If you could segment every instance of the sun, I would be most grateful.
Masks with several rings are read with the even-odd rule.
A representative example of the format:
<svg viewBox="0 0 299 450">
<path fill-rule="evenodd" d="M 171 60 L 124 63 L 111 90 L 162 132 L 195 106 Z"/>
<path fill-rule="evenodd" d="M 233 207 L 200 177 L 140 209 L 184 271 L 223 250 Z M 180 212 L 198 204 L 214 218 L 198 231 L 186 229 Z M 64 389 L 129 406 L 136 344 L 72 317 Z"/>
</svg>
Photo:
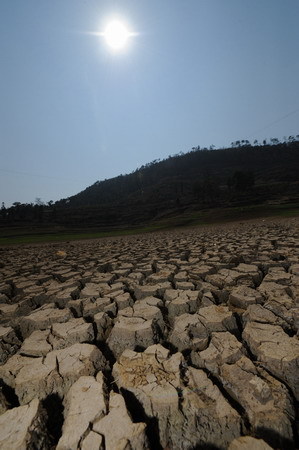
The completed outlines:
<svg viewBox="0 0 299 450">
<path fill-rule="evenodd" d="M 94 31 L 84 32 L 87 34 L 101 37 L 106 43 L 110 50 L 114 52 L 114 51 L 118 52 L 126 48 L 128 45 L 130 38 L 139 34 L 140 33 L 132 32 L 123 20 L 119 20 L 118 18 L 114 18 L 109 21 L 106 21 L 106 25 L 103 29 L 103 31 L 99 31 L 95 32 Z"/>
<path fill-rule="evenodd" d="M 116 20 L 109 22 L 101 36 L 105 37 L 106 44 L 114 50 L 119 50 L 124 48 L 127 44 L 129 37 L 135 33 L 131 33 L 122 22 Z"/>
</svg>

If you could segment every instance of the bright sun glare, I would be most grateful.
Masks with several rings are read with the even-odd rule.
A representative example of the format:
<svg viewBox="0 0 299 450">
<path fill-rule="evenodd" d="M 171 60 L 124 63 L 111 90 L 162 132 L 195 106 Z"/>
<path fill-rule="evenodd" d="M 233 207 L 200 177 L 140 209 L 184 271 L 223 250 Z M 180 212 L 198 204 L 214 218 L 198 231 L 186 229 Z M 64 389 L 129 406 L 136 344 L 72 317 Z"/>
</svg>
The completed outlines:
<svg viewBox="0 0 299 450">
<path fill-rule="evenodd" d="M 107 43 L 112 49 L 117 50 L 124 48 L 126 46 L 128 39 L 133 33 L 129 32 L 125 25 L 122 23 L 118 21 L 111 21 L 107 26 L 104 31 L 103 35 Z"/>
</svg>

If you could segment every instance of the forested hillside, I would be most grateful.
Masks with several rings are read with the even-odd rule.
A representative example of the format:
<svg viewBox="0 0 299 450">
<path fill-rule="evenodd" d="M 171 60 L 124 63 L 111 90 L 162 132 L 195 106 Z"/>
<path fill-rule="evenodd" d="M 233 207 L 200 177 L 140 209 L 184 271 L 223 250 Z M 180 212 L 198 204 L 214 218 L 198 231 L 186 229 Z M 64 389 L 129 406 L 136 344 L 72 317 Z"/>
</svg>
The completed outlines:
<svg viewBox="0 0 299 450">
<path fill-rule="evenodd" d="M 198 147 L 187 153 L 172 156 L 162 161 L 154 161 L 127 175 L 123 175 L 103 181 L 98 181 L 78 194 L 56 202 L 50 202 L 45 206 L 41 201 L 34 205 L 25 205 L 17 203 L 11 208 L 2 208 L 1 224 L 34 222 L 63 224 L 69 226 L 96 226 L 103 227 L 144 224 L 154 219 L 187 210 L 199 210 L 204 208 L 223 207 L 274 202 L 296 202 L 299 197 L 299 139 L 294 138 L 282 143 L 274 142 L 270 145 L 259 145 L 251 146 L 248 141 L 236 142 L 232 148 L 215 150 L 202 150 Z"/>
</svg>

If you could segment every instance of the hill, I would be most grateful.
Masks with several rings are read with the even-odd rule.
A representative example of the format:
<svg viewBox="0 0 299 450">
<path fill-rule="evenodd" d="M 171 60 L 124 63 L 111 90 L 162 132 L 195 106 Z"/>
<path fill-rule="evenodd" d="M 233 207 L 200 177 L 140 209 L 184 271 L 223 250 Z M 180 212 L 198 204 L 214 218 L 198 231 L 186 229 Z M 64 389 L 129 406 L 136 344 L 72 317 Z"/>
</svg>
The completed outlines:
<svg viewBox="0 0 299 450">
<path fill-rule="evenodd" d="M 1 216 L 1 224 L 34 222 L 58 224 L 69 227 L 96 227 L 103 228 L 145 225 L 152 221 L 190 211 L 196 211 L 209 208 L 229 207 L 275 203 L 286 203 L 299 202 L 299 139 L 286 142 L 260 146 L 239 145 L 234 148 L 211 150 L 202 150 L 198 147 L 185 154 L 175 155 L 161 161 L 154 161 L 128 174 L 95 183 L 76 195 L 60 200 L 55 203 L 31 205 L 15 204 L 13 208 L 6 209 Z"/>
</svg>

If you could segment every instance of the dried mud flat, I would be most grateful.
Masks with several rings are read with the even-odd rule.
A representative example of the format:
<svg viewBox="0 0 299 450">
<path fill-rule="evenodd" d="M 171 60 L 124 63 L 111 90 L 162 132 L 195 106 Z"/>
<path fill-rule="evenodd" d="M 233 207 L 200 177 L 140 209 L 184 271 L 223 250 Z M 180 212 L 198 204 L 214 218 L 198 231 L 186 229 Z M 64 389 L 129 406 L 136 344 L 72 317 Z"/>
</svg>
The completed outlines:
<svg viewBox="0 0 299 450">
<path fill-rule="evenodd" d="M 227 225 L 71 243 L 0 248 L 0 449 L 133 449 L 287 449 L 298 448 L 299 352 L 298 313 L 299 289 L 299 254 L 298 219 L 270 219 Z"/>
</svg>

